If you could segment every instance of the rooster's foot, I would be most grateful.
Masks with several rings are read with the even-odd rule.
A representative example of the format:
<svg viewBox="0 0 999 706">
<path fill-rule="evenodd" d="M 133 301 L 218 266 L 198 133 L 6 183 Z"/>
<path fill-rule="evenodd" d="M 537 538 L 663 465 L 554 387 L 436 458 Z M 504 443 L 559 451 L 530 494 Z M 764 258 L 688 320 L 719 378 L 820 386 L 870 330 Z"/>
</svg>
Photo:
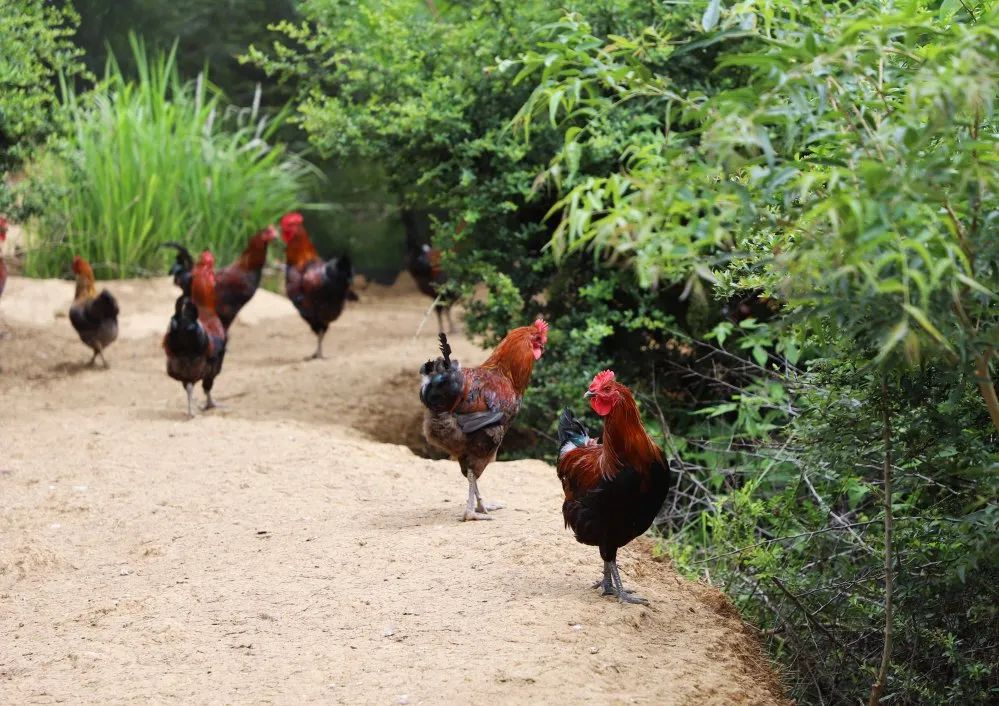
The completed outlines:
<svg viewBox="0 0 999 706">
<path fill-rule="evenodd" d="M 218 404 L 213 401 L 210 391 L 206 395 L 206 401 L 205 405 L 201 408 L 203 412 L 204 411 L 208 411 L 212 409 L 224 409 L 224 406 Z"/>
<path fill-rule="evenodd" d="M 505 508 L 504 504 L 497 502 L 484 502 L 479 498 L 476 505 L 476 511 L 480 513 L 487 513 Z"/>
<path fill-rule="evenodd" d="M 605 569 L 604 578 L 598 585 L 604 585 L 604 595 L 616 595 L 619 601 L 632 604 L 649 605 L 649 601 L 624 587 L 616 562 L 605 562 Z M 604 583 L 610 579 L 611 586 L 607 587 Z"/>
<path fill-rule="evenodd" d="M 493 520 L 494 518 L 486 512 L 475 511 L 467 509 L 466 508 L 461 521 Z"/>
<path fill-rule="evenodd" d="M 602 590 L 602 595 L 616 595 L 616 592 L 610 579 L 606 578 L 595 581 L 591 586 L 592 589 L 601 588 Z M 623 590 L 625 594 L 633 594 L 634 590 L 625 587 Z"/>
</svg>

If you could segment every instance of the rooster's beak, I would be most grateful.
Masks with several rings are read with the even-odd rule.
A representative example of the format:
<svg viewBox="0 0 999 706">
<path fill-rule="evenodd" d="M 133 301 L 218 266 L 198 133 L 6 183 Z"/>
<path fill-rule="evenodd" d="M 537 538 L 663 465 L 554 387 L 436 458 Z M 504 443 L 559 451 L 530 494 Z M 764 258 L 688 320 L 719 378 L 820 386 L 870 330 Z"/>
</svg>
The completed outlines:
<svg viewBox="0 0 999 706">
<path fill-rule="evenodd" d="M 596 395 L 597 394 L 589 390 L 587 390 L 583 395 L 584 399 L 589 399 L 595 397 Z"/>
</svg>

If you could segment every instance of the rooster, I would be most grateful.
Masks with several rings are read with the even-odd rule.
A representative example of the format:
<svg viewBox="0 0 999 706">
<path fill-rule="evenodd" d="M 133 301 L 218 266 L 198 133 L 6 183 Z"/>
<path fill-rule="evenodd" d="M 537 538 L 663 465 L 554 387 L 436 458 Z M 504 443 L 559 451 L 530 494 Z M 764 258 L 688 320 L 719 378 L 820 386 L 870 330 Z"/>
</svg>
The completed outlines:
<svg viewBox="0 0 999 706">
<path fill-rule="evenodd" d="M 232 264 L 216 273 L 217 314 L 224 328 L 228 330 L 238 313 L 254 295 L 261 281 L 263 267 L 266 262 L 268 244 L 278 236 L 274 227 L 267 227 L 252 235 L 246 247 L 238 259 Z M 177 259 L 169 271 L 174 278 L 174 282 L 185 294 L 190 295 L 193 260 L 188 250 L 178 243 L 170 242 L 163 245 L 177 249 Z"/>
<path fill-rule="evenodd" d="M 205 410 L 215 408 L 211 393 L 215 379 L 221 370 L 226 348 L 226 332 L 216 312 L 214 258 L 210 251 L 205 250 L 191 273 L 191 296 L 182 295 L 176 300 L 175 311 L 162 344 L 167 355 L 167 372 L 170 377 L 179 381 L 184 385 L 187 395 L 189 418 L 193 417 L 193 385 L 200 380 L 206 395 Z"/>
<path fill-rule="evenodd" d="M 119 308 L 114 296 L 106 289 L 97 294 L 92 268 L 86 260 L 79 256 L 75 256 L 72 263 L 72 269 L 76 276 L 76 287 L 74 300 L 69 311 L 69 318 L 81 341 L 93 350 L 93 356 L 89 364 L 93 366 L 99 356 L 105 368 L 109 367 L 102 352 L 116 340 L 118 333 L 118 325 L 117 320 Z"/>
<path fill-rule="evenodd" d="M 326 262 L 320 258 L 304 227 L 301 214 L 292 212 L 285 215 L 281 220 L 281 238 L 286 244 L 286 292 L 295 307 L 317 336 L 317 347 L 310 359 L 323 359 L 322 343 L 329 325 L 340 316 L 347 300 L 357 301 L 358 297 L 352 288 L 353 272 L 350 260 L 346 255 Z"/>
<path fill-rule="evenodd" d="M 661 451 L 654 443 L 643 426 L 631 390 L 616 381 L 613 371 L 607 370 L 597 374 L 584 395 L 595 412 L 605 419 L 602 444 L 590 438 L 586 429 L 567 407 L 561 414 L 557 432 L 558 453 L 557 472 L 566 497 L 562 509 L 566 526 L 573 528 L 577 542 L 598 547 L 604 563 L 603 579 L 594 584 L 594 588 L 601 587 L 604 595 L 616 595 L 620 601 L 648 605 L 648 601 L 627 591 L 622 584 L 616 561 L 617 550 L 645 532 L 651 525 L 665 500 L 670 484 L 670 473 Z"/>
<path fill-rule="evenodd" d="M 542 355 L 547 342 L 548 324 L 540 318 L 532 324 L 511 330 L 484 363 L 478 367 L 462 368 L 457 360 L 450 359 L 451 349 L 444 333 L 439 334 L 442 357 L 426 362 L 420 369 L 421 379 L 420 399 L 427 408 L 424 423 L 424 433 L 429 443 L 447 452 L 458 461 L 461 473 L 468 481 L 468 498 L 463 520 L 490 520 L 489 510 L 500 509 L 499 505 L 483 503 L 476 483 L 488 464 L 494 460 L 505 434 L 520 408 L 522 397 L 529 383 L 534 364 Z"/>
<path fill-rule="evenodd" d="M 443 332 L 443 322 L 442 315 L 446 315 L 448 323 L 448 332 L 453 334 L 454 328 L 450 311 L 452 303 L 451 298 L 445 298 L 439 290 L 449 279 L 441 267 L 441 252 L 427 244 L 408 243 L 406 263 L 407 268 L 422 293 L 437 300 L 434 308 L 437 316 L 439 332 Z"/>
</svg>

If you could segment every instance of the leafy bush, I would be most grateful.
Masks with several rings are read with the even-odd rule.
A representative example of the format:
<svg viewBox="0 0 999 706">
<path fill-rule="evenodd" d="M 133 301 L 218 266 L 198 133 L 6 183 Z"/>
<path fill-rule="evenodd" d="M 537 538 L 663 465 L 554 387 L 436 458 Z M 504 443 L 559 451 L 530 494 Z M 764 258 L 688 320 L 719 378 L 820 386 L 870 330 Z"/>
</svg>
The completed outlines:
<svg viewBox="0 0 999 706">
<path fill-rule="evenodd" d="M 306 23 L 279 27 L 287 38 L 268 55 L 254 49 L 248 58 L 299 87 L 299 120 L 316 146 L 337 157 L 361 156 L 383 165 L 402 201 L 437 214 L 435 237 L 466 296 L 469 329 L 492 340 L 540 310 L 552 323 L 551 343 L 518 420 L 528 445 L 550 454 L 555 414 L 599 368 L 611 365 L 639 394 L 648 425 L 661 433 L 683 478 L 661 521 L 674 535 L 666 544 L 680 568 L 722 583 L 791 671 L 792 692 L 804 703 L 983 703 L 998 689 L 995 550 L 999 409 L 990 370 L 999 342 L 995 121 L 997 12 L 989 3 L 799 3 L 782 0 L 757 3 L 582 3 L 563 14 L 544 4 L 309 1 L 301 6 Z"/>
<path fill-rule="evenodd" d="M 174 52 L 151 59 L 137 40 L 133 44 L 138 77 L 134 82 L 125 78 L 114 61 L 110 62 L 104 79 L 94 91 L 79 96 L 72 88 L 65 88 L 70 127 L 63 143 L 31 165 L 28 195 L 38 205 L 24 271 L 32 276 L 61 275 L 73 253 L 87 257 L 101 275 L 121 277 L 145 272 L 161 272 L 170 254 L 158 249 L 160 243 L 176 240 L 195 248 L 211 247 L 222 262 L 242 250 L 249 235 L 299 205 L 313 167 L 271 139 L 285 119 L 284 113 L 271 118 L 261 116 L 258 102 L 246 109 L 228 108 L 203 74 L 196 82 L 183 82 L 176 71 Z"/>
<path fill-rule="evenodd" d="M 551 245 L 562 259 L 587 248 L 630 266 L 643 286 L 680 281 L 709 288 L 716 297 L 763 292 L 781 305 L 772 327 L 752 318 L 718 324 L 700 334 L 730 348 L 750 351 L 755 380 L 735 377 L 731 359 L 713 379 L 733 385 L 724 401 L 698 400 L 705 423 L 677 423 L 675 445 L 689 474 L 665 518 L 677 531 L 672 541 L 679 564 L 722 581 L 747 613 L 767 628 L 774 651 L 796 669 L 795 693 L 810 702 L 985 702 L 996 688 L 995 554 L 988 539 L 997 529 L 996 441 L 999 407 L 989 371 L 999 332 L 994 99 L 999 71 L 996 12 L 987 4 L 899 5 L 863 2 L 830 11 L 792 3 L 740 4 L 725 12 L 713 1 L 698 19 L 707 34 L 688 25 L 681 39 L 657 27 L 609 42 L 577 14 L 552 25 L 540 46 L 506 63 L 537 84 L 517 124 L 559 121 L 565 140 L 545 175 L 565 193 L 554 209 L 562 218 Z M 580 167 L 588 152 L 604 148 L 607 130 L 635 110 L 660 117 L 655 131 L 632 119 L 633 136 L 616 170 L 593 176 Z M 695 50 L 711 62 L 695 87 L 677 64 Z"/>
<path fill-rule="evenodd" d="M 46 3 L 41 0 L 26 0 L 17 3 L 7 2 L 0 4 L 0 45 L 5 49 L 0 54 L 0 177 L 17 168 L 55 129 L 59 119 L 59 104 L 57 96 L 58 76 L 74 77 L 83 74 L 80 51 L 71 41 L 79 19 L 69 4 Z M 0 181 L 0 212 L 11 207 L 11 196 L 4 181 Z"/>
</svg>

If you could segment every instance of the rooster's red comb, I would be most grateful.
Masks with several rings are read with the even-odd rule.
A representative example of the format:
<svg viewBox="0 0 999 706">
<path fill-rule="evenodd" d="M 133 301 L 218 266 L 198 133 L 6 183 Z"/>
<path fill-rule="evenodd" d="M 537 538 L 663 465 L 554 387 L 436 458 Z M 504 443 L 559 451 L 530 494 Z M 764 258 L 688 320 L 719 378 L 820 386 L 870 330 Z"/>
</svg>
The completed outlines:
<svg viewBox="0 0 999 706">
<path fill-rule="evenodd" d="M 280 224 L 283 229 L 298 226 L 303 223 L 303 218 L 301 214 L 297 212 L 289 212 L 281 218 Z"/>
<path fill-rule="evenodd" d="M 543 318 L 539 317 L 534 323 L 535 327 L 540 334 L 543 342 L 546 342 L 547 340 L 549 325 Z"/>
<path fill-rule="evenodd" d="M 606 384 L 615 380 L 615 373 L 611 370 L 608 369 L 597 373 L 593 379 L 589 387 L 590 390 L 594 390 L 602 388 Z"/>
</svg>

